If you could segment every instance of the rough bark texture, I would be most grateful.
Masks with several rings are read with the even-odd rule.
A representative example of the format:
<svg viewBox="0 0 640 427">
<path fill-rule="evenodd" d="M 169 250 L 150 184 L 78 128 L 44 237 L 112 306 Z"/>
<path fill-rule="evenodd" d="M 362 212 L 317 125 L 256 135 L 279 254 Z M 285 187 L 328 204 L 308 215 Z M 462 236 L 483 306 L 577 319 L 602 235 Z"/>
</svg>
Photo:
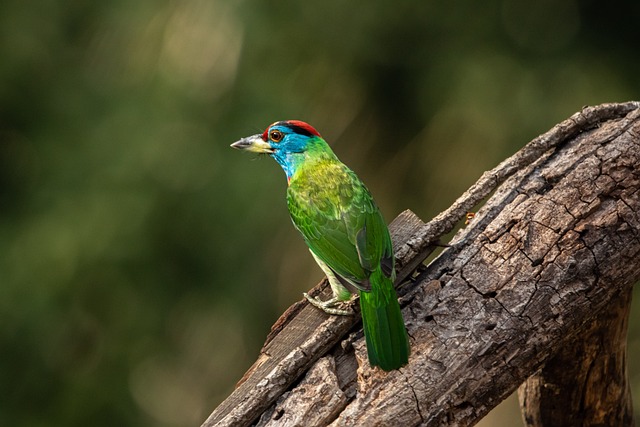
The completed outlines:
<svg viewBox="0 0 640 427">
<path fill-rule="evenodd" d="M 258 360 L 235 392 L 213 412 L 204 425 L 368 425 L 472 425 L 531 376 L 521 391 L 526 423 L 536 425 L 595 425 L 615 418 L 620 426 L 633 424 L 626 374 L 624 338 L 630 291 L 640 274 L 640 111 L 637 103 L 603 105 L 583 110 L 527 145 L 524 149 L 488 173 L 447 211 L 426 225 L 404 213 L 412 225 L 394 239 L 403 275 L 422 261 L 434 241 L 499 184 L 499 188 L 443 253 L 414 279 L 400 284 L 401 301 L 413 352 L 407 366 L 388 373 L 369 367 L 362 335 L 355 318 L 329 317 L 301 302 L 292 307 L 276 325 Z M 562 409 L 576 412 L 568 415 L 547 405 L 559 397 L 567 400 Z"/>
</svg>

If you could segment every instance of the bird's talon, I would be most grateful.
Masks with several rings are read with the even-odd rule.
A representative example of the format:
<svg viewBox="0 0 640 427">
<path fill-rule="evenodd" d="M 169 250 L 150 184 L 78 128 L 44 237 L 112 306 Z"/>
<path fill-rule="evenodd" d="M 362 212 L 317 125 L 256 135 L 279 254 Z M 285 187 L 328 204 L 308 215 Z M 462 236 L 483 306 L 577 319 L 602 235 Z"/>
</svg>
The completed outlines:
<svg viewBox="0 0 640 427">
<path fill-rule="evenodd" d="M 353 312 L 350 310 L 345 310 L 335 307 L 340 304 L 341 304 L 336 297 L 330 299 L 326 301 L 323 301 L 304 292 L 303 295 L 312 305 L 328 314 L 337 315 L 353 315 Z"/>
</svg>

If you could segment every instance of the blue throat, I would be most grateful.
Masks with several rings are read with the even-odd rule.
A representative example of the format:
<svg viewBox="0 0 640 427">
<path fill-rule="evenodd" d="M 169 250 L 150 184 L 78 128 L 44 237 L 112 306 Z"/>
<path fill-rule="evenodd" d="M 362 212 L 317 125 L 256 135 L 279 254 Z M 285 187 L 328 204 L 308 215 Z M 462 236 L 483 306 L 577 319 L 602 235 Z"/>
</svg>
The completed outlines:
<svg viewBox="0 0 640 427">
<path fill-rule="evenodd" d="M 282 168 L 286 175 L 288 181 L 289 181 L 297 169 L 299 165 L 304 159 L 305 156 L 304 153 L 293 153 L 289 152 L 285 153 L 277 151 L 271 155 Z"/>
<path fill-rule="evenodd" d="M 317 143 L 323 139 L 296 134 L 291 134 L 278 146 L 271 144 L 276 150 L 271 155 L 284 170 L 288 181 L 293 176 L 297 169 L 305 160 L 309 151 L 313 151 Z"/>
</svg>

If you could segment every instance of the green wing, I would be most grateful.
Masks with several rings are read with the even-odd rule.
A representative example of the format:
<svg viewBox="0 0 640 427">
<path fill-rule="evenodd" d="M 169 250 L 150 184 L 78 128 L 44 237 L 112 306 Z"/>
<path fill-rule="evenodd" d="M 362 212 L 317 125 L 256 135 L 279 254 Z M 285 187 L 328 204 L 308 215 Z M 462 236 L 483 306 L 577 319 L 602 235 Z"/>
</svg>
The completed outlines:
<svg viewBox="0 0 640 427">
<path fill-rule="evenodd" d="M 380 266 L 387 277 L 393 276 L 393 254 L 391 242 L 386 224 L 369 191 L 353 172 L 341 163 L 325 164 L 300 174 L 290 184 L 287 194 L 289 210 L 294 224 L 301 233 L 310 249 L 337 274 L 359 289 L 370 290 L 369 276 Z"/>
</svg>

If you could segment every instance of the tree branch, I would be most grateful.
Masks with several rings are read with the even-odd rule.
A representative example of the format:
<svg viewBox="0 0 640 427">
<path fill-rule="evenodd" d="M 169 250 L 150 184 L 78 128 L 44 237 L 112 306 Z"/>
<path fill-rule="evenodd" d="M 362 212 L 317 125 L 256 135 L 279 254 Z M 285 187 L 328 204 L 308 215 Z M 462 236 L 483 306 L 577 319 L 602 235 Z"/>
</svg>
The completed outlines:
<svg viewBox="0 0 640 427">
<path fill-rule="evenodd" d="M 399 286 L 413 352 L 407 367 L 387 373 L 369 367 L 357 316 L 328 316 L 302 301 L 291 307 L 275 325 L 256 362 L 234 392 L 211 415 L 202 426 L 225 425 L 338 425 L 472 425 L 537 371 L 543 373 L 543 381 L 530 381 L 521 393 L 528 403 L 549 379 L 546 369 L 576 342 L 601 334 L 589 327 L 640 279 L 640 103 L 625 103 L 586 108 L 539 137 L 485 175 L 451 207 L 426 225 L 407 211 L 394 221 L 391 227 L 398 260 L 399 280 L 403 280 L 423 261 L 441 235 L 451 231 L 468 210 L 495 191 L 468 226 L 457 234 L 450 247 L 415 278 Z M 625 391 L 604 405 L 629 414 Z M 593 399 L 581 400 L 581 409 L 605 401 L 591 392 Z M 593 340 L 595 349 L 619 344 L 619 340 Z M 596 390 L 598 376 L 588 376 L 590 390 Z M 558 380 L 559 390 L 572 389 L 572 383 Z M 324 281 L 314 289 L 314 293 L 328 292 Z M 524 403 L 532 421 L 535 405 Z M 610 323 L 619 327 L 623 314 Z"/>
</svg>

